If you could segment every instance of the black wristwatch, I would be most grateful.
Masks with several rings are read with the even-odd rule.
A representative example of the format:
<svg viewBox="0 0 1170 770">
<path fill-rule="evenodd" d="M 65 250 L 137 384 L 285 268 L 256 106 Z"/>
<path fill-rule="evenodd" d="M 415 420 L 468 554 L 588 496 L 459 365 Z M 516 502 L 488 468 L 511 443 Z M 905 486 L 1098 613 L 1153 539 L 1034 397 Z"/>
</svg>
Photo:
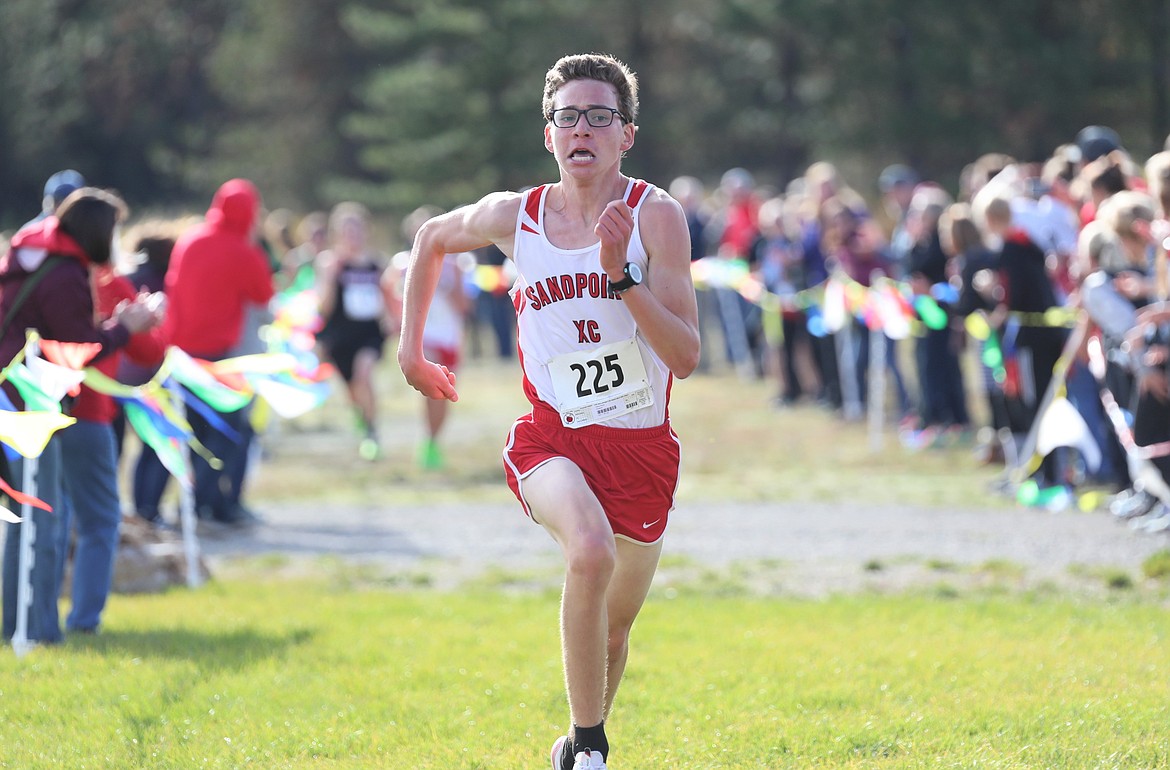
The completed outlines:
<svg viewBox="0 0 1170 770">
<path fill-rule="evenodd" d="M 610 283 L 610 288 L 619 295 L 642 282 L 643 276 L 642 271 L 639 265 L 628 261 L 624 268 L 624 278 L 619 281 Z"/>
</svg>

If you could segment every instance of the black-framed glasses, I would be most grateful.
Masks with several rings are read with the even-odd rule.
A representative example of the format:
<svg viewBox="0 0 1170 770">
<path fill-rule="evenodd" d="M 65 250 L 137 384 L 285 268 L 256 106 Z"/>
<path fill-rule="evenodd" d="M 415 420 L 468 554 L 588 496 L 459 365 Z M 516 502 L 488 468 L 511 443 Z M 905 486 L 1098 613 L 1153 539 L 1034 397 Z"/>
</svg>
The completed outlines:
<svg viewBox="0 0 1170 770">
<path fill-rule="evenodd" d="M 552 111 L 550 120 L 555 127 L 562 128 L 572 128 L 577 125 L 582 114 L 584 114 L 588 125 L 594 128 L 606 127 L 612 124 L 615 116 L 625 122 L 625 118 L 617 109 L 605 107 L 590 107 L 583 110 L 571 107 L 564 107 Z"/>
</svg>

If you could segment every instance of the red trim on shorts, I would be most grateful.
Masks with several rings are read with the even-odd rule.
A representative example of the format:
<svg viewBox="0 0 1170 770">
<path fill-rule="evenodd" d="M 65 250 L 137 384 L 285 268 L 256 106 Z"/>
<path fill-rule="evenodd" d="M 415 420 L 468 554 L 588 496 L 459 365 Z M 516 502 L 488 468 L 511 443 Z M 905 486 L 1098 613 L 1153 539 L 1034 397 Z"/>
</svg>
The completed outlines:
<svg viewBox="0 0 1170 770">
<path fill-rule="evenodd" d="M 602 506 L 615 536 L 640 544 L 654 544 L 663 536 L 678 487 L 680 456 L 679 442 L 668 421 L 651 428 L 617 428 L 600 424 L 568 429 L 561 424 L 560 414 L 541 401 L 535 405 L 532 412 L 519 418 L 513 425 L 503 452 L 503 461 L 508 484 L 530 518 L 533 514 L 522 492 L 522 480 L 550 459 L 563 458 L 573 462 L 582 472 L 591 490 Z"/>
</svg>

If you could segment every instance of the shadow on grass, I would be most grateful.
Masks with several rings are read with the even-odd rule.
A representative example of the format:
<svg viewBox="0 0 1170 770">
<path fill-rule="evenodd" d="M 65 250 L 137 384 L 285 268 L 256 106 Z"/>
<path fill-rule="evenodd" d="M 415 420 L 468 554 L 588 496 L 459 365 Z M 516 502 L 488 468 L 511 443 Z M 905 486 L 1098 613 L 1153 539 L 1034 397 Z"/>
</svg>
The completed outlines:
<svg viewBox="0 0 1170 770">
<path fill-rule="evenodd" d="M 269 658 L 283 658 L 290 649 L 311 642 L 315 634 L 310 628 L 292 629 L 283 633 L 266 632 L 253 629 L 238 629 L 220 632 L 210 632 L 180 628 L 145 630 L 104 630 L 98 636 L 70 636 L 68 643 L 72 646 L 97 653 L 144 659 L 168 659 L 189 661 L 202 670 L 241 670 Z"/>
</svg>

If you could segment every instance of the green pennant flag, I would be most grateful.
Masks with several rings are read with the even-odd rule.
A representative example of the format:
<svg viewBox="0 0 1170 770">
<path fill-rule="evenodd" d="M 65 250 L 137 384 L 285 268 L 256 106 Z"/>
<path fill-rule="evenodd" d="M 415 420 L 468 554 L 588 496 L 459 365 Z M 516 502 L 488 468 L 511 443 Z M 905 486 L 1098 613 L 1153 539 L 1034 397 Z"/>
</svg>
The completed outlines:
<svg viewBox="0 0 1170 770">
<path fill-rule="evenodd" d="M 171 376 L 212 408 L 221 413 L 238 411 L 251 402 L 254 394 L 241 392 L 228 387 L 215 378 L 210 372 L 188 355 L 177 348 L 172 348 L 168 355 L 171 368 Z"/>
<path fill-rule="evenodd" d="M 179 442 L 161 431 L 149 414 L 147 408 L 135 401 L 125 401 L 123 405 L 124 412 L 128 421 L 142 441 L 153 449 L 166 469 L 183 484 L 190 483 L 191 473 L 188 462 Z"/>
<path fill-rule="evenodd" d="M 13 384 L 24 401 L 26 411 L 61 412 L 61 405 L 59 400 L 55 399 L 41 388 L 26 366 L 22 364 L 16 364 L 5 371 L 6 378 Z"/>
</svg>

